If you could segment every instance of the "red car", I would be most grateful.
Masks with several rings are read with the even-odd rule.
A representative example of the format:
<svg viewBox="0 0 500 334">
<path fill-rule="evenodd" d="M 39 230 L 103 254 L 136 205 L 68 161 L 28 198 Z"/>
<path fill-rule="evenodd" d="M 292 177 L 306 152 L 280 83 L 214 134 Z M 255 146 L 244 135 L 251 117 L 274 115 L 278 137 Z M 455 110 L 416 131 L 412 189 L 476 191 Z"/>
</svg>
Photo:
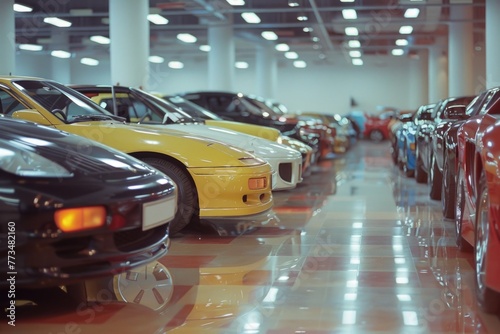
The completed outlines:
<svg viewBox="0 0 500 334">
<path fill-rule="evenodd" d="M 364 115 L 366 116 L 365 120 L 364 127 L 363 137 L 369 139 L 373 141 L 380 141 L 388 139 L 390 135 L 390 130 L 389 125 L 395 114 L 387 112 L 377 116 L 369 115 Z"/>
<path fill-rule="evenodd" d="M 474 249 L 475 254 L 476 284 L 476 293 L 478 302 L 486 312 L 495 312 L 499 310 L 500 300 L 500 262 L 496 257 L 500 252 L 500 121 L 500 87 L 489 89 L 480 108 L 472 109 L 475 113 L 459 127 L 457 135 L 457 143 L 458 147 L 456 209 L 457 244 L 461 250 Z"/>
</svg>

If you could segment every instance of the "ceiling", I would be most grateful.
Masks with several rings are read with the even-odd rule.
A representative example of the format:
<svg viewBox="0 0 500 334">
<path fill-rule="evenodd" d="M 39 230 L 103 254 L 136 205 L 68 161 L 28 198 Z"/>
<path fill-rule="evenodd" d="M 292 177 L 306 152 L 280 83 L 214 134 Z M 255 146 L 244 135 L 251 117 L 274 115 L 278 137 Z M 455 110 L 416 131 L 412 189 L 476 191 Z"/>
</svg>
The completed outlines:
<svg viewBox="0 0 500 334">
<path fill-rule="evenodd" d="M 474 31 L 474 43 L 484 45 L 484 24 L 485 0 L 357 0 L 347 4 L 339 0 L 294 0 L 300 6 L 290 7 L 287 0 L 246 0 L 244 6 L 231 6 L 224 0 L 189 0 L 183 1 L 161 0 L 150 0 L 150 12 L 160 14 L 170 21 L 165 25 L 150 24 L 150 54 L 166 55 L 201 58 L 207 55 L 197 48 L 207 42 L 208 25 L 214 22 L 229 23 L 233 25 L 237 60 L 254 57 L 256 45 L 285 43 L 302 58 L 317 62 L 328 62 L 339 52 L 348 53 L 347 41 L 356 38 L 361 42 L 360 50 L 363 56 L 377 55 L 382 56 L 390 55 L 397 39 L 406 38 L 410 44 L 403 47 L 405 56 L 411 56 L 435 43 L 438 36 L 447 36 L 450 22 L 464 22 L 453 15 L 452 7 L 469 6 L 473 12 L 472 26 Z M 93 55 L 97 57 L 109 55 L 109 45 L 99 45 L 89 40 L 90 35 L 103 35 L 109 37 L 108 0 L 62 0 L 58 1 L 16 0 L 16 2 L 33 8 L 32 13 L 15 13 L 16 43 L 32 43 L 45 45 L 42 53 L 59 48 L 51 36 L 54 32 L 67 31 L 69 35 L 69 51 L 76 55 L 86 56 Z M 43 17 L 54 16 L 70 21 L 73 25 L 68 28 L 56 28 L 43 22 Z M 199 40 L 194 44 L 187 44 L 175 39 L 179 32 L 189 32 Z M 249 24 L 242 19 L 241 12 L 255 12 L 262 21 L 258 24 Z M 348 21 L 342 17 L 342 9 L 356 9 L 357 19 Z M 277 41 L 267 41 L 261 37 L 261 31 L 273 31 L 279 36 Z M 404 14 L 407 8 L 420 8 L 418 18 L 405 18 Z M 358 27 L 359 37 L 346 36 L 344 29 L 348 26 Z M 403 25 L 412 25 L 414 29 L 410 35 L 400 35 L 399 28 Z M 308 16 L 306 21 L 298 21 L 298 15 Z"/>
</svg>

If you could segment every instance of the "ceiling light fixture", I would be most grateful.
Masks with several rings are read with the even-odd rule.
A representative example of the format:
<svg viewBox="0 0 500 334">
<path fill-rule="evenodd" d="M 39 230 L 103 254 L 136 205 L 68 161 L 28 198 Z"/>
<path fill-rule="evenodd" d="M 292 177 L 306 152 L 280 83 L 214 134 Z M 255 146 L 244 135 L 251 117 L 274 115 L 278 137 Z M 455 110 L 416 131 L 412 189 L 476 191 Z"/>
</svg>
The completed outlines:
<svg viewBox="0 0 500 334">
<path fill-rule="evenodd" d="M 279 51 L 285 52 L 290 50 L 290 49 L 289 45 L 284 43 L 280 43 L 279 45 L 278 43 L 275 47 L 276 50 Z"/>
<path fill-rule="evenodd" d="M 309 18 L 305 15 L 299 15 L 297 18 L 297 20 L 302 21 L 307 21 L 308 19 Z"/>
<path fill-rule="evenodd" d="M 289 52 L 285 52 L 285 54 L 284 54 L 286 58 L 291 59 L 298 59 L 298 54 L 296 52 L 290 51 Z"/>
<path fill-rule="evenodd" d="M 391 53 L 393 54 L 391 55 L 398 56 L 402 56 L 404 54 L 404 50 L 402 49 L 393 49 Z"/>
<path fill-rule="evenodd" d="M 353 2 L 355 1 L 353 0 L 340 0 L 340 2 L 348 3 Z"/>
<path fill-rule="evenodd" d="M 353 58 L 352 60 L 352 64 L 358 66 L 364 65 L 363 64 L 363 60 L 359 58 Z"/>
<path fill-rule="evenodd" d="M 205 52 L 209 52 L 211 49 L 210 45 L 200 45 L 199 48 L 199 50 Z"/>
<path fill-rule="evenodd" d="M 107 37 L 99 35 L 93 35 L 95 36 L 91 36 L 89 39 L 94 42 L 100 44 L 110 44 L 110 39 Z"/>
<path fill-rule="evenodd" d="M 299 5 L 298 1 L 294 0 L 289 0 L 288 2 L 288 6 L 293 7 L 298 7 Z"/>
<path fill-rule="evenodd" d="M 413 31 L 413 27 L 411 26 L 401 26 L 399 30 L 399 33 L 402 34 L 411 34 Z"/>
<path fill-rule="evenodd" d="M 417 18 L 419 15 L 420 10 L 417 8 L 409 8 L 405 11 L 404 16 L 406 18 Z"/>
<path fill-rule="evenodd" d="M 251 12 L 245 12 L 241 13 L 242 18 L 248 23 L 253 24 L 257 24 L 261 22 L 260 18 L 255 13 Z"/>
<path fill-rule="evenodd" d="M 399 46 L 407 46 L 409 44 L 408 41 L 409 40 L 403 39 L 399 39 L 397 40 L 396 40 L 395 44 Z"/>
<path fill-rule="evenodd" d="M 309 27 L 304 27 L 303 30 L 305 32 L 310 32 L 314 31 L 313 28 Z"/>
<path fill-rule="evenodd" d="M 277 40 L 278 38 L 277 34 L 272 31 L 263 31 L 261 34 L 261 35 L 264 39 L 272 41 L 273 40 Z"/>
<path fill-rule="evenodd" d="M 179 61 L 170 61 L 168 64 L 169 67 L 173 69 L 180 69 L 184 68 L 184 63 L 183 63 Z"/>
<path fill-rule="evenodd" d="M 194 36 L 188 33 L 180 33 L 178 34 L 177 35 L 177 39 L 178 39 L 183 42 L 188 43 L 195 43 L 197 40 L 198 39 Z"/>
<path fill-rule="evenodd" d="M 71 22 L 57 18 L 58 17 L 47 17 L 42 20 L 46 23 L 59 27 L 69 27 L 73 24 Z"/>
<path fill-rule="evenodd" d="M 20 44 L 19 47 L 19 49 L 29 51 L 40 51 L 44 48 L 43 47 L 42 45 L 32 44 Z"/>
<path fill-rule="evenodd" d="M 97 66 L 99 63 L 98 59 L 90 58 L 85 57 L 80 60 L 80 63 L 89 66 Z"/>
<path fill-rule="evenodd" d="M 348 42 L 348 46 L 352 48 L 357 48 L 361 47 L 360 41 L 356 40 L 349 40 Z"/>
<path fill-rule="evenodd" d="M 293 66 L 297 68 L 305 68 L 307 65 L 305 61 L 301 60 L 297 60 L 293 62 Z"/>
<path fill-rule="evenodd" d="M 13 6 L 13 10 L 16 12 L 32 12 L 33 10 L 33 8 L 24 5 L 18 4 L 14 4 Z"/>
<path fill-rule="evenodd" d="M 355 27 L 346 27 L 345 30 L 345 34 L 349 36 L 358 36 L 359 33 L 357 28 Z"/>
<path fill-rule="evenodd" d="M 153 55 L 148 57 L 148 61 L 152 63 L 158 63 L 156 64 L 162 63 L 164 62 L 164 58 L 160 56 Z"/>
<path fill-rule="evenodd" d="M 169 20 L 159 14 L 149 14 L 148 16 L 147 14 L 147 19 L 152 23 L 158 25 L 163 25 L 168 24 Z"/>
<path fill-rule="evenodd" d="M 343 9 L 342 12 L 343 18 L 346 19 L 357 19 L 357 15 L 356 10 L 352 9 Z"/>
<path fill-rule="evenodd" d="M 356 50 L 352 51 L 349 51 L 349 56 L 353 58 L 357 58 L 361 57 L 361 52 Z"/>
<path fill-rule="evenodd" d="M 239 61 L 235 63 L 235 67 L 239 69 L 247 69 L 249 66 L 250 65 L 246 62 L 242 61 Z"/>
<path fill-rule="evenodd" d="M 226 0 L 228 4 L 232 5 L 233 6 L 241 6 L 245 5 L 245 1 L 243 0 Z"/>
<path fill-rule="evenodd" d="M 71 57 L 71 53 L 66 51 L 60 50 L 54 50 L 51 52 L 51 56 L 59 58 L 69 58 Z"/>
</svg>

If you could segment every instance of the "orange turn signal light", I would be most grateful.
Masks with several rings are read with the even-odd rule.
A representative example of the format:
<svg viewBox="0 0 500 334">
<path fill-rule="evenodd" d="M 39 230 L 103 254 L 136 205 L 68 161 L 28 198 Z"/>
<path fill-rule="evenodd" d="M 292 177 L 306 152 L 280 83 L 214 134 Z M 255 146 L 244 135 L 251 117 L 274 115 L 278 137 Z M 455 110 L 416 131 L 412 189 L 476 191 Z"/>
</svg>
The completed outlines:
<svg viewBox="0 0 500 334">
<path fill-rule="evenodd" d="M 267 184 L 267 182 L 266 177 L 262 177 L 258 178 L 250 178 L 248 181 L 248 186 L 250 190 L 254 190 L 265 189 Z"/>
<path fill-rule="evenodd" d="M 74 232 L 104 226 L 106 219 L 106 209 L 102 206 L 94 206 L 90 207 L 72 208 L 57 210 L 54 214 L 55 222 L 59 229 L 65 232 Z"/>
</svg>

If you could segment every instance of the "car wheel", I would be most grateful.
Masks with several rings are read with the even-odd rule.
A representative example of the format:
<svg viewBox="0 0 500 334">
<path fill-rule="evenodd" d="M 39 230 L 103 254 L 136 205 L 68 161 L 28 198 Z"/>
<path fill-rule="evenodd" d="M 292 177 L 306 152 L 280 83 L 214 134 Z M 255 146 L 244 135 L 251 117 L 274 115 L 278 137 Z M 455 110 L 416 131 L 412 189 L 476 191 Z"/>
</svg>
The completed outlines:
<svg viewBox="0 0 500 334">
<path fill-rule="evenodd" d="M 475 248 L 476 290 L 476 294 L 478 302 L 484 311 L 491 313 L 497 312 L 500 301 L 500 294 L 497 292 L 489 288 L 486 284 L 486 264 L 488 255 L 488 249 L 489 239 L 491 234 L 490 230 L 489 215 L 489 196 L 484 171 L 481 175 L 479 186 L 479 195 L 477 199 L 477 210 L 476 219 Z"/>
<path fill-rule="evenodd" d="M 415 173 L 414 175 L 417 183 L 422 183 L 422 184 L 427 182 L 427 174 L 423 168 L 423 163 L 420 157 L 419 151 L 417 146 L 416 154 L 416 158 Z"/>
<path fill-rule="evenodd" d="M 456 188 L 455 177 L 454 162 L 450 162 L 447 154 L 445 154 L 444 162 L 443 167 L 443 183 L 441 189 L 441 198 L 443 214 L 444 218 L 453 219 L 455 218 L 455 208 Z"/>
<path fill-rule="evenodd" d="M 373 141 L 378 142 L 382 141 L 384 138 L 384 137 L 383 133 L 379 130 L 372 130 L 369 135 L 369 139 Z"/>
<path fill-rule="evenodd" d="M 455 218 L 456 238 L 456 242 L 457 246 L 460 251 L 472 251 L 472 246 L 463 238 L 462 233 L 462 227 L 463 215 L 465 208 L 465 193 L 463 181 L 463 173 L 462 169 L 458 166 L 458 173 L 456 181 L 457 188 L 456 197 L 456 204 Z"/>
<path fill-rule="evenodd" d="M 144 158 L 143 161 L 167 175 L 174 181 L 177 186 L 178 205 L 176 214 L 174 218 L 170 223 L 169 232 L 171 236 L 184 229 L 199 212 L 198 203 L 198 198 L 196 190 L 192 180 L 186 170 L 171 162 L 163 159 L 153 158 Z"/>
<path fill-rule="evenodd" d="M 403 171 L 406 177 L 413 177 L 414 175 L 414 170 L 409 169 L 408 166 L 408 156 L 406 142 L 404 144 L 403 153 L 404 157 L 402 161 L 403 161 Z"/>
<path fill-rule="evenodd" d="M 430 178 L 430 198 L 434 200 L 440 200 L 441 198 L 442 173 L 439 171 L 436 160 L 435 156 L 433 155 L 431 159 Z"/>
</svg>

